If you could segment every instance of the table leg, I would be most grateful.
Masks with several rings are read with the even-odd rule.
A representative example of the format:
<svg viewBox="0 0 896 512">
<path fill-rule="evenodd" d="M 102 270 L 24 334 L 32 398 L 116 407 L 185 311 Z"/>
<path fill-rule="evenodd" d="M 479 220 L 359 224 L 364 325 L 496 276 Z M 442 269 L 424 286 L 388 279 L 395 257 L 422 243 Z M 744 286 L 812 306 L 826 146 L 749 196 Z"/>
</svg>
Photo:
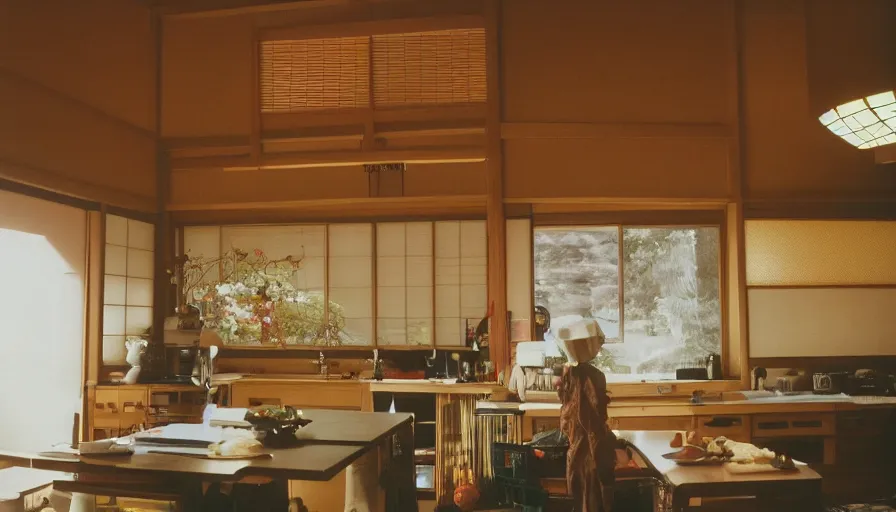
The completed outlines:
<svg viewBox="0 0 896 512">
<path fill-rule="evenodd" d="M 671 512 L 686 512 L 689 507 L 691 497 L 680 491 L 676 492 L 675 488 L 670 488 L 669 492 L 673 493 L 672 494 L 671 505 Z"/>
<path fill-rule="evenodd" d="M 413 427 L 411 423 L 405 423 L 392 438 L 391 449 L 384 454 L 386 470 L 381 476 L 380 484 L 386 493 L 386 512 L 418 512 L 416 493 L 416 481 L 414 459 L 414 438 Z"/>
</svg>

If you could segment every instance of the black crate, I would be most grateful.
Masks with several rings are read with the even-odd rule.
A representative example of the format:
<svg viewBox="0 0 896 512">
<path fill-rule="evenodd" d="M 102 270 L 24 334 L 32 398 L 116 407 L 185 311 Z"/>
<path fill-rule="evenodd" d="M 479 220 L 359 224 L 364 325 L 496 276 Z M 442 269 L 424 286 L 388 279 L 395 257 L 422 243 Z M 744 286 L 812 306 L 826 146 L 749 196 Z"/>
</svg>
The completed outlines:
<svg viewBox="0 0 896 512">
<path fill-rule="evenodd" d="M 520 485 L 530 485 L 539 486 L 541 476 L 538 466 L 538 462 L 533 449 L 529 446 L 515 444 L 494 442 L 492 446 L 492 463 L 496 481 L 509 484 Z"/>
</svg>

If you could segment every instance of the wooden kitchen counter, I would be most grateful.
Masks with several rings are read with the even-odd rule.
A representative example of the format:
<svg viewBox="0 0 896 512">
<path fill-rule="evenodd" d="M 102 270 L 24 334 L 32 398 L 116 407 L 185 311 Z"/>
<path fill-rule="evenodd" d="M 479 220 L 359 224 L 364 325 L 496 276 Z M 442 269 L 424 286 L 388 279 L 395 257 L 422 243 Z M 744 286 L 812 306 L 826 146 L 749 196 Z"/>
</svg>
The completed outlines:
<svg viewBox="0 0 896 512">
<path fill-rule="evenodd" d="M 385 379 L 381 381 L 369 380 L 360 381 L 365 385 L 369 386 L 370 391 L 375 392 L 442 394 L 488 394 L 506 392 L 506 388 L 495 383 L 451 383 L 435 382 L 421 379 L 417 380 Z"/>
<path fill-rule="evenodd" d="M 697 405 L 684 398 L 672 398 L 665 400 L 653 400 L 621 399 L 611 401 L 608 407 L 609 417 L 661 417 L 723 415 L 782 414 L 787 413 L 814 413 L 850 411 L 865 409 L 888 408 L 896 407 L 896 403 L 878 403 L 858 401 L 769 402 L 755 401 L 727 401 L 713 402 Z M 531 403 L 521 404 L 520 410 L 524 410 L 527 417 L 540 418 L 559 417 L 560 403 Z"/>
<path fill-rule="evenodd" d="M 298 408 L 318 408 L 373 411 L 373 392 L 410 393 L 445 395 L 490 395 L 494 393 L 506 393 L 506 389 L 496 384 L 478 383 L 450 383 L 436 382 L 420 379 L 386 379 L 382 381 L 346 379 L 313 375 L 247 375 L 230 382 L 232 401 L 230 405 L 237 407 L 247 407 L 264 404 L 275 405 L 291 405 Z"/>
<path fill-rule="evenodd" d="M 230 384 L 332 384 L 347 385 L 358 385 L 367 387 L 370 391 L 379 392 L 427 393 L 436 394 L 488 394 L 505 391 L 507 389 L 495 383 L 448 383 L 423 379 L 384 379 L 380 381 L 369 379 L 344 379 L 334 376 L 325 378 L 317 375 L 263 374 L 259 375 L 246 375 Z"/>
</svg>

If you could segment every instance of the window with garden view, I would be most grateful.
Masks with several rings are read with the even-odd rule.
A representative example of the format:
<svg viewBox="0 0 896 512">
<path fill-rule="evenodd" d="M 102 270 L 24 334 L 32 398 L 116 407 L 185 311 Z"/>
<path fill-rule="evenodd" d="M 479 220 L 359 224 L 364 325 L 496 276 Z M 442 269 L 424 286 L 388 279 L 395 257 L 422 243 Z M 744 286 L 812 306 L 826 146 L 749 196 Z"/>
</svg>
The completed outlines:
<svg viewBox="0 0 896 512">
<path fill-rule="evenodd" d="M 566 226 L 536 228 L 534 234 L 535 305 L 547 308 L 553 322 L 567 315 L 580 315 L 597 319 L 608 340 L 595 362 L 607 375 L 610 381 L 674 379 L 676 369 L 704 364 L 708 355 L 721 353 L 720 256 L 720 231 L 718 227 L 689 227 Z"/>
</svg>

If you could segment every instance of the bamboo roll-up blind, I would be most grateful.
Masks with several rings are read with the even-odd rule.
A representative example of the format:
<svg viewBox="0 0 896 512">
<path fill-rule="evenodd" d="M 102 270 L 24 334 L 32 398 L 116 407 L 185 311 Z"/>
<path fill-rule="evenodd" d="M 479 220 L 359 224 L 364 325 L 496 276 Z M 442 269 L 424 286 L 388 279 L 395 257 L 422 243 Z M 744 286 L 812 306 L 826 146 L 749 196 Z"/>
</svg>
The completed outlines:
<svg viewBox="0 0 896 512">
<path fill-rule="evenodd" d="M 431 105 L 461 103 L 480 103 L 486 101 L 485 31 L 481 28 L 412 33 L 377 35 L 372 37 L 372 54 L 374 102 L 377 107 L 412 105 Z"/>
<path fill-rule="evenodd" d="M 370 87 L 369 83 L 370 37 L 345 37 L 324 39 L 265 41 L 260 44 L 260 87 L 262 112 L 270 113 L 302 111 L 316 109 L 367 108 L 369 104 Z"/>
</svg>

